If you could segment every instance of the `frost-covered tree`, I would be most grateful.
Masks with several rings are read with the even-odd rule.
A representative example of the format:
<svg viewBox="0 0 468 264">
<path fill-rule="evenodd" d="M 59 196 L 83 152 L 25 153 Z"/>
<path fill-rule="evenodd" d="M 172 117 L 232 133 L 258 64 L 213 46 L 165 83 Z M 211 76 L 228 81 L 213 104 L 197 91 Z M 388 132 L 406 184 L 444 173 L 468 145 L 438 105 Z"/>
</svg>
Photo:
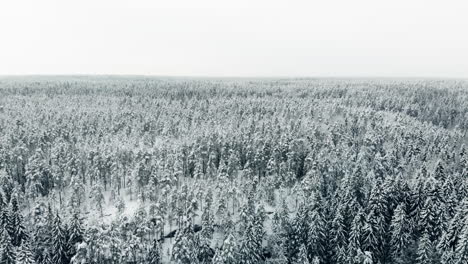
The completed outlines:
<svg viewBox="0 0 468 264">
<path fill-rule="evenodd" d="M 222 247 L 221 249 L 217 249 L 212 262 L 214 264 L 236 264 L 237 262 L 238 257 L 237 248 L 237 242 L 234 236 L 230 233 L 223 242 Z"/>
<path fill-rule="evenodd" d="M 92 187 L 91 196 L 92 202 L 95 207 L 99 212 L 99 214 L 102 218 L 103 217 L 104 203 L 105 202 L 103 186 L 102 185 L 98 183 Z"/>
<path fill-rule="evenodd" d="M 11 264 L 15 264 L 15 253 L 14 246 L 11 241 L 12 241 L 10 236 L 8 232 L 4 227 L 1 233 L 0 246 L 0 263 Z"/>
<path fill-rule="evenodd" d="M 148 256 L 147 263 L 152 264 L 161 264 L 162 262 L 162 250 L 160 245 L 158 241 L 156 240 L 154 240 L 152 246 L 149 251 L 148 254 Z"/>
<path fill-rule="evenodd" d="M 261 258 L 261 249 L 262 251 L 261 242 L 258 238 L 252 225 L 249 225 L 245 231 L 243 237 L 240 242 L 240 245 L 238 255 L 238 263 L 243 264 L 249 264 L 258 263 Z"/>
<path fill-rule="evenodd" d="M 299 250 L 299 252 L 297 257 L 294 263 L 301 264 L 306 264 L 310 263 L 308 259 L 306 246 L 303 244 L 302 244 Z"/>
<path fill-rule="evenodd" d="M 69 261 L 68 255 L 69 249 L 68 236 L 67 238 L 66 230 L 63 225 L 60 216 L 57 214 L 55 215 L 52 233 L 52 245 L 53 243 L 52 252 L 52 259 L 53 263 L 68 263 Z"/>
<path fill-rule="evenodd" d="M 32 264 L 36 263 L 34 259 L 33 253 L 31 249 L 31 245 L 30 245 L 29 241 L 25 240 L 21 243 L 21 246 L 17 249 L 16 254 L 16 258 L 15 260 L 16 264 Z"/>
<path fill-rule="evenodd" d="M 431 264 L 435 263 L 435 248 L 430 238 L 429 234 L 426 231 L 419 240 L 417 252 L 417 263 L 420 264 Z"/>
</svg>

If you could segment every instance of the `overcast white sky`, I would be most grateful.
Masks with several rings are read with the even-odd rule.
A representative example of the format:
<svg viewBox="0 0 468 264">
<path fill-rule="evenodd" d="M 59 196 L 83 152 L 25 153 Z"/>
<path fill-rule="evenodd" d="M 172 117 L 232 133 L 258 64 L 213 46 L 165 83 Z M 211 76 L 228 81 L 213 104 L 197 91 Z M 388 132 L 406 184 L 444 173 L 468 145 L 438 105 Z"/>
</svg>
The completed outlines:
<svg viewBox="0 0 468 264">
<path fill-rule="evenodd" d="M 199 76 L 319 76 L 444 77 L 468 77 L 468 1 L 396 0 L 387 1 L 371 0 L 282 1 L 266 0 L 192 0 L 188 1 L 172 0 L 127 0 L 0 0 L 0 75 L 21 74 L 131 74 Z"/>
</svg>

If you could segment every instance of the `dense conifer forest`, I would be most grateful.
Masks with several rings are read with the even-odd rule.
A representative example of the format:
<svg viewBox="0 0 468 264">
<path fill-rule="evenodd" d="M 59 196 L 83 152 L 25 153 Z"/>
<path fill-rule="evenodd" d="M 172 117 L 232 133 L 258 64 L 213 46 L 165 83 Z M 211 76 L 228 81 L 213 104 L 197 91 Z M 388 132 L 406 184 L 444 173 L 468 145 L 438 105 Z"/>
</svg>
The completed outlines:
<svg viewBox="0 0 468 264">
<path fill-rule="evenodd" d="M 468 257 L 468 82 L 455 80 L 337 79 L 213 79 L 63 76 L 59 77 L 0 77 L 0 264 L 137 263 L 181 263 L 248 264 L 260 263 L 427 264 L 467 264 Z"/>
</svg>

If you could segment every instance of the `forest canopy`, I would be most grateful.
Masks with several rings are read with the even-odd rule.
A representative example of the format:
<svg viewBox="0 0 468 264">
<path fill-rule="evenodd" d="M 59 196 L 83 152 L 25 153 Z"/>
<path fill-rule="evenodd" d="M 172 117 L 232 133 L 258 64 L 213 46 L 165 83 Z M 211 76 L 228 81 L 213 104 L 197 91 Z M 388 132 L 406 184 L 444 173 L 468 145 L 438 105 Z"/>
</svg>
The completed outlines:
<svg viewBox="0 0 468 264">
<path fill-rule="evenodd" d="M 0 263 L 222 263 L 237 264 L 260 263 L 425 263 L 468 264 L 468 82 L 460 80 L 370 79 L 208 79 L 94 76 L 62 76 L 58 77 L 1 77 L 0 85 Z"/>
</svg>

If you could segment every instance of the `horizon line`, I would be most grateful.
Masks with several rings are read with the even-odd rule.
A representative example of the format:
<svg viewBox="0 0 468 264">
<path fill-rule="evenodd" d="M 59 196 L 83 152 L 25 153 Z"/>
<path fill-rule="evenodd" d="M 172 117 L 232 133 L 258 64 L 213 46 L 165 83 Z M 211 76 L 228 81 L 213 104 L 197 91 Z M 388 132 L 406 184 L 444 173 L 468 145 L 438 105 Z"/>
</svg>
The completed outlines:
<svg viewBox="0 0 468 264">
<path fill-rule="evenodd" d="M 0 74 L 0 78 L 30 77 L 102 77 L 106 77 L 147 78 L 172 78 L 195 79 L 410 79 L 414 80 L 416 79 L 439 80 L 468 80 L 468 77 L 460 77 L 452 76 L 448 77 L 432 76 L 382 76 L 372 75 L 368 76 L 362 75 L 332 75 L 328 76 L 320 75 L 315 76 L 309 75 L 279 75 L 275 76 L 257 75 L 259 76 L 239 75 L 214 76 L 206 75 L 168 75 L 146 74 L 123 74 L 119 73 L 115 74 L 100 73 L 96 74 L 92 73 L 85 73 L 49 74 L 51 73 L 44 74 Z"/>
</svg>

